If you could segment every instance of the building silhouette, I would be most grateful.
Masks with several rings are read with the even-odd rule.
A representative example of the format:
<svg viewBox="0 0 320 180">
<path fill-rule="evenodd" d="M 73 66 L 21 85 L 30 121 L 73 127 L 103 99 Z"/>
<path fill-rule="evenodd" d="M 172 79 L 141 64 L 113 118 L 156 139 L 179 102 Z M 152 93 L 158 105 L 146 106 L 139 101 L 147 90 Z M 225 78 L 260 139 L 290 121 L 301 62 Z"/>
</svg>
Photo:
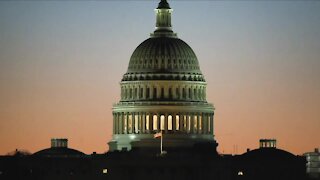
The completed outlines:
<svg viewBox="0 0 320 180">
<path fill-rule="evenodd" d="M 276 139 L 260 139 L 260 148 L 248 151 L 241 155 L 225 155 L 217 153 L 217 143 L 214 138 L 214 106 L 206 101 L 206 83 L 195 54 L 189 45 L 177 37 L 177 34 L 173 32 L 171 22 L 172 10 L 166 0 L 161 0 L 156 10 L 156 28 L 149 38 L 140 44 L 135 50 L 131 56 L 128 69 L 121 81 L 121 99 L 113 108 L 113 137 L 109 143 L 109 152 L 102 154 L 95 154 L 87 155 L 77 150 L 69 148 L 67 144 L 68 139 L 51 139 L 51 147 L 37 152 L 31 155 L 20 153 L 0 157 L 0 179 L 14 180 L 19 179 L 46 180 L 66 179 L 87 180 L 113 179 L 120 180 L 164 180 L 192 180 L 205 179 L 228 180 L 248 179 L 257 180 L 301 180 L 306 179 L 306 162 L 304 157 L 294 155 L 288 152 L 276 148 Z M 162 138 L 154 138 L 155 134 Z M 159 150 L 163 145 L 163 151 Z"/>
</svg>

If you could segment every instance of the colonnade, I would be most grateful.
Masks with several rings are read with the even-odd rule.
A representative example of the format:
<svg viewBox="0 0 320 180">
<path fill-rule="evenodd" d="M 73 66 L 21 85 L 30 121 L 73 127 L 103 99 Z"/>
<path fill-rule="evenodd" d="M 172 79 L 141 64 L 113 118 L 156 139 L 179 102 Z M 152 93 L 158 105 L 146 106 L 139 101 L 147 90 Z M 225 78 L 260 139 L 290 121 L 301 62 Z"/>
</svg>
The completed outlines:
<svg viewBox="0 0 320 180">
<path fill-rule="evenodd" d="M 206 99 L 206 89 L 205 85 L 197 84 L 190 85 L 190 84 L 186 85 L 184 84 L 168 85 L 164 85 L 144 83 L 145 84 L 130 84 L 122 85 L 121 88 L 121 100 L 125 101 L 136 100 L 144 100 L 161 99 L 180 100 L 203 101 L 207 100 Z"/>
<path fill-rule="evenodd" d="M 178 132 L 192 134 L 213 134 L 213 113 L 161 113 L 139 112 L 113 112 L 113 134 L 152 134 L 161 130 L 165 133 L 176 133 Z"/>
</svg>

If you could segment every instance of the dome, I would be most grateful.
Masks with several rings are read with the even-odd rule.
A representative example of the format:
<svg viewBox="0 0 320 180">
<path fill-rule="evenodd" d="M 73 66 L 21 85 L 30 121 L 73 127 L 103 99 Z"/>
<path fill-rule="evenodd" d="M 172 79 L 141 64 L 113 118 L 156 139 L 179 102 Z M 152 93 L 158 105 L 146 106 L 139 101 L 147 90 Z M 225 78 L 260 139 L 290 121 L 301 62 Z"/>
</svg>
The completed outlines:
<svg viewBox="0 0 320 180">
<path fill-rule="evenodd" d="M 280 149 L 272 148 L 259 148 L 245 153 L 242 155 L 246 158 L 253 159 L 257 159 L 274 160 L 274 159 L 277 160 L 294 159 L 295 157 L 296 156 L 286 151 Z"/>
<path fill-rule="evenodd" d="M 146 40 L 139 45 L 135 50 L 131 56 L 127 73 L 176 73 L 201 74 L 198 61 L 196 56 L 191 47 L 181 39 L 174 37 L 170 37 L 164 36 L 162 37 L 152 37 Z"/>
<path fill-rule="evenodd" d="M 84 153 L 74 149 L 63 147 L 59 147 L 57 148 L 49 148 L 41 150 L 33 154 L 33 155 L 45 157 L 67 157 L 65 156 L 72 157 L 76 157 L 85 156 L 85 154 Z"/>
<path fill-rule="evenodd" d="M 113 106 L 113 135 L 112 139 L 109 143 L 109 151 L 139 149 L 150 149 L 157 150 L 159 146 L 159 142 L 154 140 L 154 134 L 159 132 L 163 133 L 166 138 L 164 148 L 194 148 L 200 144 L 207 144 L 217 146 L 213 136 L 214 106 L 206 101 L 206 83 L 204 77 L 201 73 L 198 60 L 192 48 L 185 42 L 177 37 L 177 34 L 172 30 L 171 19 L 172 10 L 166 0 L 161 0 L 157 9 L 155 9 L 156 17 L 156 26 L 154 32 L 150 34 L 150 37 L 138 45 L 138 46 L 131 55 L 127 71 L 124 75 L 120 83 L 121 88 L 120 101 Z"/>
</svg>

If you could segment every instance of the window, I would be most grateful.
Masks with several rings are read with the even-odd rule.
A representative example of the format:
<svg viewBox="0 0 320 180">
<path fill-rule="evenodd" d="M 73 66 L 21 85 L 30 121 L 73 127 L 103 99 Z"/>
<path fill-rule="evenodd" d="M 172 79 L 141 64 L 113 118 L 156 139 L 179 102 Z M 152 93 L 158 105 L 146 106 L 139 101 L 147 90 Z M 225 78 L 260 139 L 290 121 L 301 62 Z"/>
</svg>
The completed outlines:
<svg viewBox="0 0 320 180">
<path fill-rule="evenodd" d="M 153 115 L 153 130 L 157 130 L 158 128 L 158 127 L 157 124 L 158 126 L 157 121 L 158 123 L 157 115 Z"/>
<path fill-rule="evenodd" d="M 127 131 L 127 115 L 124 115 L 123 122 L 123 133 L 126 133 Z"/>
<path fill-rule="evenodd" d="M 187 129 L 188 133 L 191 129 L 191 116 L 189 114 L 187 121 L 188 119 L 187 125 L 188 123 Z"/>
<path fill-rule="evenodd" d="M 168 130 L 173 130 L 173 128 L 172 125 L 173 127 L 172 117 L 170 114 L 168 117 Z"/>
<path fill-rule="evenodd" d="M 146 118 L 145 127 L 146 125 L 145 129 L 148 130 L 149 130 L 149 115 L 146 115 Z"/>
<path fill-rule="evenodd" d="M 139 133 L 139 115 L 135 115 L 134 118 L 134 133 Z"/>
<path fill-rule="evenodd" d="M 102 173 L 105 174 L 109 173 L 108 172 L 108 169 L 106 168 L 104 169 L 102 169 Z"/>
<path fill-rule="evenodd" d="M 176 115 L 176 130 L 179 130 L 180 126 L 179 128 L 180 123 L 178 122 L 180 122 L 179 117 L 179 115 Z"/>
<path fill-rule="evenodd" d="M 199 121 L 199 125 L 198 130 L 201 131 L 202 131 L 202 116 L 200 114 L 198 121 Z"/>
<path fill-rule="evenodd" d="M 160 129 L 163 130 L 165 129 L 165 117 L 166 116 L 162 115 L 160 117 Z"/>
<path fill-rule="evenodd" d="M 156 99 L 157 97 L 157 89 L 155 87 L 153 90 L 153 98 Z"/>
<path fill-rule="evenodd" d="M 133 118 L 132 115 L 129 115 L 128 118 L 128 132 L 131 133 L 132 131 L 133 126 L 132 121 Z"/>
<path fill-rule="evenodd" d="M 193 126 L 194 124 L 193 129 L 195 131 L 197 131 L 198 127 L 198 123 L 197 125 L 198 121 L 198 119 L 197 115 L 194 115 L 194 119 Z"/>
</svg>

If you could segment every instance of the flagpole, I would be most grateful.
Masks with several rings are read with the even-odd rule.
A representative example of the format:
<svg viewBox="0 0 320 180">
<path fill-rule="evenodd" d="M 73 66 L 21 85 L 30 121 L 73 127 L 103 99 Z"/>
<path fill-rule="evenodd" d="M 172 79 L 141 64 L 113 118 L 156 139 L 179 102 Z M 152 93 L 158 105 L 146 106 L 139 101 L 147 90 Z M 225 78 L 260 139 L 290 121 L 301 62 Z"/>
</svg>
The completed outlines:
<svg viewBox="0 0 320 180">
<path fill-rule="evenodd" d="M 163 143 L 163 137 L 162 130 L 160 131 L 161 133 L 161 139 L 160 150 L 160 154 L 162 154 L 163 153 L 162 149 Z"/>
</svg>

